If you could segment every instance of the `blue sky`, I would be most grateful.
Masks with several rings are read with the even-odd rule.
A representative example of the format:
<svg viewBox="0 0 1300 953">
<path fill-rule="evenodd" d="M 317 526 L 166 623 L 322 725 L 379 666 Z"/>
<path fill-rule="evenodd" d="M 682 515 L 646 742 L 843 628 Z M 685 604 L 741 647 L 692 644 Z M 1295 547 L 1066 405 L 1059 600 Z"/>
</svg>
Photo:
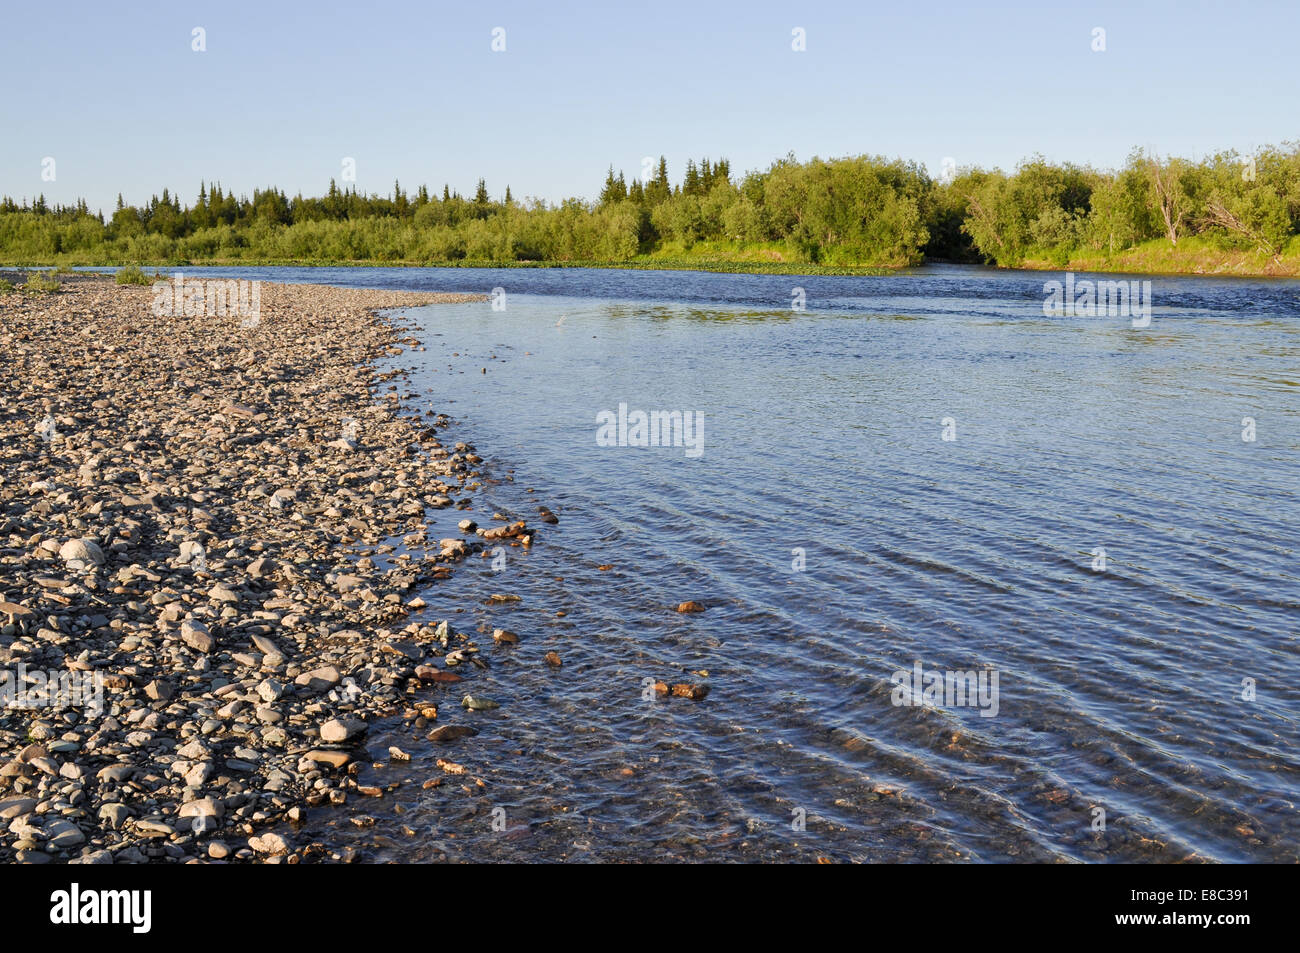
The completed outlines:
<svg viewBox="0 0 1300 953">
<path fill-rule="evenodd" d="M 607 3 L 139 3 L 129 13 L 78 2 L 9 4 L 0 36 L 0 193 L 68 202 L 81 196 L 110 213 L 118 191 L 134 203 L 167 185 L 191 203 L 202 178 L 242 193 L 267 184 L 318 195 L 352 156 L 358 189 L 387 194 L 396 178 L 410 191 L 421 182 L 471 192 L 481 174 L 495 196 L 509 183 L 516 198 L 595 197 L 608 164 L 638 175 L 642 156 L 665 154 L 676 181 L 687 157 L 728 157 L 734 173 L 766 165 L 791 151 L 801 158 L 867 153 L 916 159 L 938 175 L 942 161 L 1009 168 L 1030 154 L 1113 167 L 1136 145 L 1193 157 L 1232 148 L 1242 152 L 1300 136 L 1300 70 L 1294 67 L 1300 3 L 1236 3 L 869 2 Z M 191 50 L 193 28 L 206 30 L 206 52 Z M 1091 50 L 1093 28 L 1106 29 L 1106 51 Z M 505 28 L 506 51 L 491 51 L 494 27 Z M 795 27 L 806 30 L 806 52 L 790 49 Z M 55 182 L 42 181 L 43 158 L 55 158 Z"/>
</svg>

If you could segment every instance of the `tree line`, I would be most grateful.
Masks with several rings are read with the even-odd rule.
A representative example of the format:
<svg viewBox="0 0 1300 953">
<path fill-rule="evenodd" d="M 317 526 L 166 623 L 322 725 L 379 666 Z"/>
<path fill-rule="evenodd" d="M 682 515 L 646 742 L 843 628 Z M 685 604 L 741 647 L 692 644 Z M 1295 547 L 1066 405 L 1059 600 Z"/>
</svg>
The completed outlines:
<svg viewBox="0 0 1300 953">
<path fill-rule="evenodd" d="M 671 182 L 666 159 L 630 182 L 611 166 L 596 200 L 516 200 L 509 187 L 495 199 L 482 179 L 469 199 L 445 185 L 439 194 L 422 185 L 411 195 L 397 183 L 386 197 L 331 183 L 321 197 L 288 196 L 276 187 L 236 196 L 217 183 L 201 183 L 195 203 L 187 205 L 166 188 L 139 207 L 119 199 L 110 219 L 89 210 L 84 200 L 70 206 L 50 206 L 44 198 L 0 201 L 0 258 L 15 263 L 177 263 L 210 261 L 523 262 L 629 262 L 639 258 L 714 257 L 833 266 L 904 266 L 931 259 L 1016 266 L 1030 262 L 1061 266 L 1080 257 L 1110 257 L 1152 243 L 1175 250 L 1189 243 L 1280 259 L 1300 231 L 1300 144 L 1284 144 L 1244 156 L 1230 151 L 1196 161 L 1135 150 L 1118 170 L 1101 170 L 1033 157 L 1011 172 L 964 167 L 937 181 L 915 162 L 871 156 L 798 161 L 791 155 L 762 170 L 735 176 L 727 159 L 688 161 L 680 181 Z"/>
</svg>

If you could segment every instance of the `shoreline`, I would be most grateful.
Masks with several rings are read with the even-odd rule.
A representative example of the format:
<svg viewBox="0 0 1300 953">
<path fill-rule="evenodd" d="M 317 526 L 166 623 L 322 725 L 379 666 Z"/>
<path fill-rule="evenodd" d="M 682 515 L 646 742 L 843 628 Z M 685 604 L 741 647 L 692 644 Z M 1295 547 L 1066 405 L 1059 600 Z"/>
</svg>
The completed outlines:
<svg viewBox="0 0 1300 953">
<path fill-rule="evenodd" d="M 394 381 L 405 373 L 376 367 L 418 341 L 380 310 L 487 299 L 481 295 L 395 292 L 267 283 L 261 288 L 259 322 L 250 328 L 237 317 L 159 317 L 149 286 L 117 286 L 108 278 L 76 275 L 57 294 L 0 296 L 0 547 L 0 667 L 11 701 L 25 671 L 81 678 L 99 694 L 97 703 L 0 708 L 0 862 L 300 861 L 324 848 L 293 844 L 292 829 L 307 808 L 367 795 L 354 777 L 370 721 L 399 714 L 420 729 L 435 718 L 447 652 L 476 650 L 466 635 L 418 615 L 426 604 L 415 595 L 476 550 L 485 530 L 467 525 L 455 539 L 430 539 L 430 511 L 465 505 L 481 460 L 467 443 L 444 448 L 437 433 L 449 420 L 428 410 L 426 422 L 406 416 Z M 22 700 L 43 702 L 31 683 Z"/>
<path fill-rule="evenodd" d="M 69 274 L 109 274 L 92 269 L 111 269 L 133 264 L 145 269 L 325 268 L 460 269 L 504 270 L 547 269 L 581 269 L 623 271 L 691 271 L 707 273 L 806 276 L 902 276 L 935 265 L 985 269 L 993 273 L 1036 272 L 1119 274 L 1146 277 L 1233 278 L 1275 280 L 1300 279 L 1300 260 L 1269 261 L 1262 269 L 1251 262 L 1258 257 L 1248 253 L 1218 252 L 1209 259 L 1198 255 L 1196 267 L 1177 268 L 1141 267 L 1138 258 L 1121 254 L 1108 261 L 1094 258 L 1074 259 L 1062 265 L 1034 258 L 1013 266 L 931 259 L 919 265 L 824 266 L 804 263 L 766 262 L 702 258 L 698 261 L 687 258 L 617 262 L 603 261 L 412 261 L 243 259 L 175 262 L 126 262 L 114 264 L 26 263 L 0 263 L 0 274 L 54 269 L 62 267 L 88 270 Z"/>
</svg>

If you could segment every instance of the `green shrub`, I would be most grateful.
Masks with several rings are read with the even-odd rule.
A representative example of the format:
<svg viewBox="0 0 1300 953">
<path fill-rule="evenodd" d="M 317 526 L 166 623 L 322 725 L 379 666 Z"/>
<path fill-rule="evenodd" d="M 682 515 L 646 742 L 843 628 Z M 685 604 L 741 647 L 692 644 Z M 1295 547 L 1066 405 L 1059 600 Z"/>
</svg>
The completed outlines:
<svg viewBox="0 0 1300 953">
<path fill-rule="evenodd" d="M 8 294 L 14 292 L 14 286 L 11 281 L 4 279 L 0 279 L 0 294 Z"/>
<path fill-rule="evenodd" d="M 53 272 L 34 272 L 28 275 L 24 290 L 29 293 L 53 293 L 60 290 L 61 284 L 54 276 Z"/>
<path fill-rule="evenodd" d="M 145 274 L 139 266 L 134 264 L 129 264 L 119 269 L 116 274 L 115 281 L 117 285 L 151 285 L 157 276 L 151 277 Z"/>
</svg>

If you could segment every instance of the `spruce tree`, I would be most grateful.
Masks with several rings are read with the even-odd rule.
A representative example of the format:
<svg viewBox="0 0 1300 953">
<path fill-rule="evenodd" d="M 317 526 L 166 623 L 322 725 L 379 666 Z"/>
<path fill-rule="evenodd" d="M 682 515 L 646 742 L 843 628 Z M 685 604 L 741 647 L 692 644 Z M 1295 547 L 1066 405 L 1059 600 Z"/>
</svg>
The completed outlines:
<svg viewBox="0 0 1300 953">
<path fill-rule="evenodd" d="M 699 184 L 698 171 L 693 160 L 688 159 L 684 176 L 681 187 L 681 193 L 688 195 L 692 195 L 697 193 Z"/>
<path fill-rule="evenodd" d="M 645 197 L 647 204 L 654 206 L 662 203 L 671 197 L 672 191 L 668 176 L 668 170 L 665 156 L 661 155 L 655 175 L 645 190 Z"/>
<path fill-rule="evenodd" d="M 627 198 L 627 191 L 625 181 L 621 172 L 616 178 L 612 165 L 608 169 L 606 181 L 600 195 L 600 205 L 607 205 L 623 201 Z"/>
</svg>

